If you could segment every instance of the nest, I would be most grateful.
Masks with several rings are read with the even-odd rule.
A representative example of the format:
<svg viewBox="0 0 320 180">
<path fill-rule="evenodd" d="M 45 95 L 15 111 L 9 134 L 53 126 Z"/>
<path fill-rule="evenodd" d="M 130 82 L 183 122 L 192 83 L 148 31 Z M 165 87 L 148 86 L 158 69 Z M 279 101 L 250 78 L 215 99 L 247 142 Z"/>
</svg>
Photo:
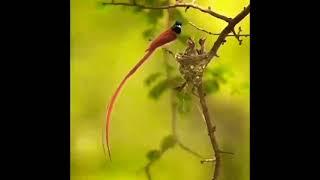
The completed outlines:
<svg viewBox="0 0 320 180">
<path fill-rule="evenodd" d="M 203 73 L 209 62 L 208 55 L 206 51 L 205 53 L 204 47 L 205 39 L 201 38 L 199 41 L 200 47 L 200 49 L 196 49 L 195 43 L 190 37 L 187 42 L 188 46 L 186 50 L 182 53 L 178 53 L 175 58 L 180 65 L 179 70 L 182 76 L 186 81 L 188 83 L 190 83 L 195 86 L 199 86 L 200 85 L 202 81 Z"/>
</svg>

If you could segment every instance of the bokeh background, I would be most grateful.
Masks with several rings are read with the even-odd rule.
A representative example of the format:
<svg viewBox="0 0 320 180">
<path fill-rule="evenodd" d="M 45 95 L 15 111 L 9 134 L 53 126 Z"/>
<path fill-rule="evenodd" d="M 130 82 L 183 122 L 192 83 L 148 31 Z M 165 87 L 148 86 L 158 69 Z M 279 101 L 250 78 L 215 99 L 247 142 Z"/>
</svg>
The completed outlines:
<svg viewBox="0 0 320 180">
<path fill-rule="evenodd" d="M 151 11 L 119 6 L 103 6 L 99 4 L 99 0 L 71 0 L 71 140 L 71 180 L 148 180 L 142 168 L 148 163 L 147 153 L 151 150 L 158 149 L 163 138 L 171 133 L 171 119 L 170 90 L 163 90 L 158 98 L 150 96 L 151 87 L 146 86 L 146 79 L 156 72 L 165 74 L 166 70 L 163 52 L 160 50 L 153 54 L 150 59 L 127 83 L 118 99 L 112 116 L 110 140 L 113 158 L 112 162 L 106 160 L 102 147 L 102 132 L 105 119 L 106 106 L 110 97 L 120 81 L 142 56 L 150 40 L 167 27 L 168 19 L 168 11 Z M 222 155 L 222 167 L 221 180 L 249 180 L 249 158 L 250 154 L 249 131 L 249 93 L 250 37 L 244 37 L 241 47 L 235 38 L 229 37 L 226 43 L 220 47 L 218 53 L 220 57 L 210 64 L 209 68 L 213 71 L 222 69 L 224 73 L 224 83 L 218 83 L 219 87 L 213 87 L 215 93 L 210 93 L 207 98 L 210 114 L 217 126 L 217 136 L 221 149 L 235 153 L 234 155 Z M 151 173 L 154 180 L 209 180 L 212 175 L 212 164 L 200 164 L 200 159 L 176 146 L 167 151 L 151 168 Z M 204 156 L 210 158 L 212 151 L 205 124 L 197 107 L 199 103 L 193 96 L 189 101 L 190 111 L 178 114 L 177 125 L 177 130 L 181 141 L 190 148 Z M 186 12 L 181 8 L 174 12 L 174 18 L 181 18 L 184 22 L 183 30 L 180 40 L 167 47 L 175 52 L 184 51 L 185 37 L 191 37 L 197 40 L 201 37 L 207 37 L 207 51 L 211 46 L 217 37 L 209 35 L 199 31 L 187 24 L 186 19 L 214 33 L 219 33 L 227 23 L 192 9 Z M 249 0 L 197 0 L 196 3 L 204 7 L 210 6 L 215 11 L 230 17 L 233 17 L 249 4 Z M 244 34 L 250 34 L 250 28 L 249 15 L 237 27 L 241 26 Z M 151 0 L 137 1 L 138 3 L 155 5 L 168 2 Z M 173 70 L 177 72 L 178 66 L 173 58 L 169 62 Z"/>
</svg>

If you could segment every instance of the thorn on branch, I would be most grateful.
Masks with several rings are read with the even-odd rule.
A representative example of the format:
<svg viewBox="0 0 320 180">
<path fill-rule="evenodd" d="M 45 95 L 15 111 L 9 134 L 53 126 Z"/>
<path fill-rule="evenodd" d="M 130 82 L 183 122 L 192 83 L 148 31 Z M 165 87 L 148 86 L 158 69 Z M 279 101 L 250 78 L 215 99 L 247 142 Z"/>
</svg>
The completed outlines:
<svg viewBox="0 0 320 180">
<path fill-rule="evenodd" d="M 241 31 L 242 32 L 241 26 L 239 26 L 238 30 L 238 34 L 239 36 Z"/>
<path fill-rule="evenodd" d="M 187 8 L 186 6 L 185 12 L 187 12 L 187 11 L 190 7 L 189 5 Z M 190 3 L 193 4 L 195 3 L 195 0 L 194 0 Z"/>
</svg>

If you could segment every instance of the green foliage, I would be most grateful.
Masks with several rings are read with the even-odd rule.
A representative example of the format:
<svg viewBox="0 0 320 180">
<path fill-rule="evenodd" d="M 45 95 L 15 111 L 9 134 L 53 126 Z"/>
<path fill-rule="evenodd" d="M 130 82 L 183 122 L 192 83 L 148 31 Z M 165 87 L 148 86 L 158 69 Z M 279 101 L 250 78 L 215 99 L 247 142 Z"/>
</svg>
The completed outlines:
<svg viewBox="0 0 320 180">
<path fill-rule="evenodd" d="M 152 88 L 149 93 L 149 97 L 153 98 L 154 99 L 158 99 L 169 87 L 169 82 L 166 78 L 165 80 L 163 80 L 158 83 L 153 87 Z"/>
<path fill-rule="evenodd" d="M 151 74 L 144 80 L 146 81 L 144 81 L 147 86 L 149 86 L 155 81 L 162 75 L 160 72 L 156 72 L 156 73 Z"/>
<path fill-rule="evenodd" d="M 162 94 L 167 90 L 171 88 L 173 89 L 183 82 L 183 80 L 180 76 L 176 76 L 170 79 L 164 79 L 160 81 L 159 81 L 153 86 L 149 92 L 149 97 L 153 98 L 154 99 L 159 99 Z M 145 81 L 145 83 L 148 87 L 149 86 L 153 83 L 153 84 L 158 80 L 161 75 L 161 73 L 155 73 L 150 75 L 149 75 Z"/>
<path fill-rule="evenodd" d="M 247 82 L 243 83 L 241 83 L 241 84 L 237 86 L 232 88 L 231 94 L 233 95 L 238 94 L 238 95 L 244 93 L 249 93 L 250 91 L 250 84 Z"/>
<path fill-rule="evenodd" d="M 162 152 L 168 150 L 170 148 L 174 147 L 174 146 L 176 143 L 176 139 L 173 135 L 169 135 L 167 136 L 162 140 L 161 144 L 161 148 Z"/>
<path fill-rule="evenodd" d="M 161 154 L 162 153 L 158 150 L 151 150 L 147 153 L 147 157 L 150 161 L 154 161 L 160 158 Z"/>
<path fill-rule="evenodd" d="M 209 69 L 209 68 L 205 71 L 204 78 L 204 89 L 206 94 L 208 94 L 217 93 L 220 89 L 221 84 L 226 84 L 228 81 L 228 76 L 230 76 L 231 72 L 229 69 L 223 66 L 220 66 L 213 69 Z"/>
<path fill-rule="evenodd" d="M 164 13 L 163 10 L 150 10 L 147 14 L 147 19 L 150 24 L 157 24 L 159 19 L 163 17 Z"/>
<path fill-rule="evenodd" d="M 163 152 L 171 148 L 176 144 L 176 140 L 174 136 L 173 135 L 169 135 L 165 137 L 164 137 L 162 141 L 161 142 L 161 150 L 151 150 L 147 153 L 147 157 L 150 161 L 154 161 L 160 158 Z"/>
<path fill-rule="evenodd" d="M 178 36 L 177 40 L 180 41 L 180 42 L 185 44 L 186 43 L 188 38 L 189 38 L 189 36 L 181 34 L 181 35 Z"/>
<path fill-rule="evenodd" d="M 157 30 L 156 25 L 159 24 L 159 20 L 163 17 L 164 13 L 163 10 L 151 10 L 149 11 L 148 11 L 146 15 L 148 23 L 152 25 L 153 26 L 147 29 L 143 32 L 143 37 L 149 39 L 155 38 L 154 37 Z"/>
<path fill-rule="evenodd" d="M 152 39 L 166 28 L 167 18 L 167 10 L 163 10 L 164 16 L 155 23 L 150 24 L 147 17 L 149 10 L 138 8 L 106 5 L 97 7 L 104 9 L 98 10 L 91 1 L 80 0 L 71 0 L 71 7 L 71 52 L 71 85 L 70 123 L 71 133 L 70 137 L 71 175 L 71 180 L 84 180 L 87 176 L 91 180 L 99 180 L 106 179 L 110 180 L 127 179 L 147 179 L 130 172 L 144 162 L 143 158 L 161 160 L 162 154 L 159 141 L 158 147 L 147 149 L 143 157 L 137 152 L 141 150 L 140 145 L 136 143 L 129 148 L 121 148 L 117 149 L 118 156 L 113 159 L 115 166 L 109 171 L 105 166 L 105 157 L 101 155 L 100 141 L 96 141 L 96 137 L 100 135 L 101 122 L 107 100 L 115 90 L 118 81 L 122 78 L 121 74 L 126 71 L 116 62 L 127 63 L 134 57 L 140 57 L 142 52 L 136 50 L 143 48 L 148 44 L 147 39 Z M 243 101 L 234 101 L 228 105 L 240 108 L 235 108 L 217 107 L 222 102 L 226 100 L 224 96 L 211 102 L 214 106 L 208 110 L 213 111 L 216 107 L 219 114 L 217 121 L 221 122 L 224 128 L 219 132 L 222 138 L 219 142 L 225 150 L 234 151 L 237 158 L 222 157 L 225 162 L 222 166 L 222 179 L 249 180 L 249 135 L 247 131 L 249 126 L 248 109 L 249 98 L 242 93 Z M 163 129 L 167 128 L 168 122 L 163 120 L 164 111 L 157 104 L 138 101 L 148 94 L 139 93 L 142 89 L 127 85 L 124 94 L 133 95 L 136 106 L 132 107 L 127 98 L 118 98 L 118 104 L 123 106 L 117 106 L 115 115 L 120 119 L 128 119 L 128 112 L 135 111 L 139 113 L 141 109 L 154 109 L 146 112 L 143 116 L 136 115 L 140 117 L 140 123 L 132 123 L 130 128 L 121 125 L 121 121 L 113 121 L 119 124 L 113 127 L 112 138 L 121 139 L 124 135 L 128 135 L 137 129 L 142 132 L 149 132 L 151 122 L 149 117 L 153 117 L 153 121 L 158 122 L 153 129 L 155 135 L 163 133 Z M 243 85 L 239 82 L 249 81 L 249 63 L 250 37 L 243 39 L 243 45 L 239 46 L 235 38 L 227 38 L 236 43 L 227 43 L 220 55 L 231 60 L 211 63 L 212 67 L 222 64 L 229 68 L 233 67 L 238 78 L 232 82 L 227 73 L 223 76 L 228 86 L 237 83 L 234 87 L 248 89 L 249 85 Z M 199 164 L 192 161 L 179 151 L 173 151 L 169 161 L 179 162 L 183 167 L 173 163 L 157 166 L 153 179 L 185 179 L 195 177 L 199 179 L 209 178 L 207 168 L 199 168 Z M 214 24 L 211 30 L 218 33 L 226 24 L 217 20 L 206 14 L 190 9 L 184 14 L 184 8 L 178 8 L 184 16 L 200 26 L 204 24 Z M 187 34 L 195 38 L 199 34 L 203 34 L 184 22 L 184 29 L 179 37 L 179 42 L 173 44 L 170 48 L 174 53 L 184 50 Z M 216 3 L 215 9 L 219 9 L 222 14 L 237 14 L 248 1 L 233 4 L 226 0 L 220 3 Z M 185 97 L 180 99 L 180 110 L 185 110 L 195 105 L 187 99 L 197 99 L 190 92 L 179 95 Z M 149 66 L 149 72 L 162 72 L 164 76 L 160 76 L 150 84 L 148 91 L 161 80 L 165 78 L 165 68 L 156 66 Z M 187 143 L 200 147 L 209 140 L 205 137 L 197 140 L 193 138 L 186 138 Z M 147 136 L 137 140 L 144 144 L 155 142 L 155 136 Z M 250 18 L 246 18 L 241 24 L 244 31 L 249 30 Z M 190 117 L 200 118 L 199 112 L 189 112 Z M 131 145 L 124 141 L 117 141 L 118 147 Z M 152 29 L 145 39 L 141 34 L 148 28 Z M 207 1 L 196 2 L 203 7 L 213 2 Z M 203 129 L 196 127 L 194 134 L 202 133 Z M 172 60 L 174 69 L 173 74 L 177 71 L 176 62 Z M 134 78 L 143 82 L 143 74 Z M 147 151 L 155 149 L 153 153 L 147 158 Z M 211 147 L 207 146 L 203 151 L 211 152 Z M 138 0 L 137 3 L 147 5 L 144 0 Z M 122 159 L 132 159 L 126 163 L 121 163 Z M 119 0 L 118 2 L 130 3 L 130 0 Z M 219 80 L 220 90 L 222 90 L 223 81 Z M 162 61 L 160 56 L 153 56 L 158 60 Z M 238 142 L 234 148 L 228 148 L 234 145 L 234 141 Z M 125 27 L 130 27 L 130 31 L 124 31 Z M 107 66 L 113 71 L 105 71 Z M 229 163 L 235 168 L 229 169 Z M 208 74 L 208 79 L 215 76 Z M 168 110 L 166 118 L 171 115 Z M 233 131 L 235 126 L 239 131 Z M 216 39 L 212 37 L 210 43 Z M 161 99 L 169 103 L 168 99 Z M 141 122 L 148 125 L 141 126 Z M 160 10 L 151 10 L 158 13 Z M 213 99 L 208 98 L 208 102 Z"/>
<path fill-rule="evenodd" d="M 209 94 L 217 92 L 219 89 L 219 85 L 218 81 L 214 79 L 212 79 L 204 81 L 204 90 L 206 94 Z"/>
<path fill-rule="evenodd" d="M 171 77 L 173 78 L 169 79 L 169 87 L 171 88 L 175 88 L 179 86 L 183 83 L 184 83 L 184 79 L 180 76 L 174 76 L 176 77 Z"/>
<path fill-rule="evenodd" d="M 155 36 L 155 28 L 150 28 L 144 31 L 143 32 L 143 37 L 147 39 L 149 39 L 150 37 L 150 39 Z"/>
</svg>

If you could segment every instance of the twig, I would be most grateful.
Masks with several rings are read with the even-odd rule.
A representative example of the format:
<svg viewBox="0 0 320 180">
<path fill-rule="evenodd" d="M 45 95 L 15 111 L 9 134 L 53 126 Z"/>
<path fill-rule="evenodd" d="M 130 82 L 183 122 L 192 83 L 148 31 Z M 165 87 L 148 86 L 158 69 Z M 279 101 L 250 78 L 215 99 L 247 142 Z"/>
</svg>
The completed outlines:
<svg viewBox="0 0 320 180">
<path fill-rule="evenodd" d="M 231 18 L 225 16 L 215 12 L 210 9 L 206 9 L 202 7 L 192 3 L 180 3 L 171 5 L 159 6 L 156 7 L 152 6 L 147 6 L 139 4 L 126 3 L 116 2 L 101 2 L 102 5 L 112 5 L 127 6 L 131 6 L 138 7 L 144 9 L 162 9 L 181 8 L 192 8 L 200 11 L 205 13 L 222 20 L 226 22 L 230 22 Z"/>
<path fill-rule="evenodd" d="M 151 173 L 150 172 L 150 168 L 154 161 L 150 161 L 145 167 L 145 169 L 144 167 L 148 180 L 152 180 Z"/>
<path fill-rule="evenodd" d="M 189 21 L 188 23 L 194 27 L 198 30 L 199 30 L 206 33 L 210 35 L 217 36 L 221 35 L 219 34 L 221 33 L 213 33 L 204 29 L 205 28 L 201 28 L 196 25 L 193 23 Z M 239 34 L 239 32 L 236 36 L 240 36 L 241 38 L 241 36 L 245 37 L 249 37 L 251 35 L 249 34 Z M 232 34 L 233 35 L 229 34 L 226 36 L 229 37 L 231 36 L 232 37 L 236 35 Z"/>
<path fill-rule="evenodd" d="M 152 180 L 152 177 L 150 171 L 151 166 L 158 160 L 162 157 L 161 156 L 163 156 L 165 152 L 167 152 L 168 149 L 165 149 L 163 152 L 162 150 L 159 158 L 155 160 L 151 161 L 147 162 L 149 163 L 144 167 L 145 172 L 147 176 L 148 180 Z"/>
<path fill-rule="evenodd" d="M 231 152 L 223 151 L 219 150 L 218 153 L 225 154 L 235 155 L 233 154 L 235 153 Z"/>
<path fill-rule="evenodd" d="M 233 28 L 243 19 L 249 14 L 250 10 L 250 4 L 242 10 L 238 15 L 229 22 L 228 26 L 225 27 L 218 37 L 210 51 L 208 57 L 211 60 L 217 53 L 217 51 L 222 44 L 225 40 L 225 39 L 231 31 L 235 29 Z"/>
<path fill-rule="evenodd" d="M 242 40 L 240 38 L 240 34 L 237 34 L 233 28 L 232 31 L 233 34 L 239 42 L 239 46 L 240 45 L 242 44 Z M 240 33 L 240 32 L 239 31 L 239 33 Z"/>
</svg>

